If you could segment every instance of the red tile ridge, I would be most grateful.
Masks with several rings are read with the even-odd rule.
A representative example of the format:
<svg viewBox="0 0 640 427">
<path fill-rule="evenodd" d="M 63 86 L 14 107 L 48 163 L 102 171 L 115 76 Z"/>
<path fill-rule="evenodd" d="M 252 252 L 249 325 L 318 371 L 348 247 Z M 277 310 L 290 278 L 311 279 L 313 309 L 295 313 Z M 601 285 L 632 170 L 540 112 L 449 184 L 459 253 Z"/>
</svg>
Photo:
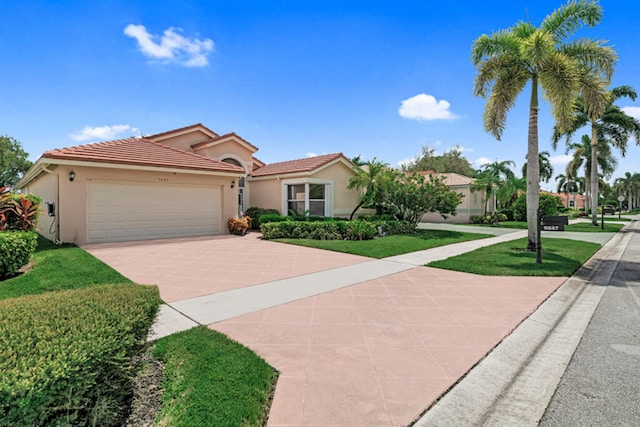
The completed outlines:
<svg viewBox="0 0 640 427">
<path fill-rule="evenodd" d="M 194 150 L 200 149 L 199 148 L 211 143 L 222 140 L 229 137 L 235 137 L 243 143 L 247 145 L 255 152 L 259 150 L 258 148 L 234 132 L 230 132 L 222 135 L 217 136 L 214 138 L 191 145 Z"/>
<path fill-rule="evenodd" d="M 174 133 L 180 132 L 194 128 L 193 129 L 200 127 L 204 128 L 206 130 L 217 137 L 219 135 L 201 123 L 195 123 L 197 124 L 190 125 L 183 127 L 163 132 L 151 135 L 146 136 L 143 138 L 149 139 L 153 139 L 165 136 Z"/>
</svg>

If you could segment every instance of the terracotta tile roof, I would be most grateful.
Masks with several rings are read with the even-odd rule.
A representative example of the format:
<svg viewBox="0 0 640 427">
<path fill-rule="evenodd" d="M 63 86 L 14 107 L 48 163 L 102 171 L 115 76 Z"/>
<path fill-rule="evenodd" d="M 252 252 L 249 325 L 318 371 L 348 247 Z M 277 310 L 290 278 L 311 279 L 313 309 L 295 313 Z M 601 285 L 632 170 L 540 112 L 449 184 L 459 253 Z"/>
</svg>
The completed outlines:
<svg viewBox="0 0 640 427">
<path fill-rule="evenodd" d="M 133 138 L 125 139 L 50 150 L 43 153 L 42 158 L 84 161 L 90 162 L 173 168 L 223 172 L 234 172 L 243 173 L 243 169 L 237 166 L 192 153 L 142 138 Z"/>
<path fill-rule="evenodd" d="M 428 171 L 423 171 L 418 173 L 426 176 L 429 175 L 435 175 L 443 179 L 444 183 L 449 186 L 464 185 L 470 185 L 474 183 L 476 179 L 455 173 L 437 173 L 432 170 Z"/>
<path fill-rule="evenodd" d="M 341 153 L 333 153 L 335 154 L 330 154 L 300 159 L 268 164 L 252 172 L 252 177 L 257 177 L 275 175 L 297 173 L 306 172 L 310 172 L 323 166 L 337 159 L 342 158 L 349 162 L 349 160 Z"/>
<path fill-rule="evenodd" d="M 234 132 L 224 134 L 208 140 L 194 144 L 191 147 L 195 150 L 199 149 L 199 148 L 207 145 L 208 144 L 215 143 L 231 137 L 235 138 L 247 145 L 255 152 L 258 151 L 258 148 L 241 137 Z"/>
<path fill-rule="evenodd" d="M 218 134 L 200 123 L 195 124 L 191 125 L 180 128 L 175 129 L 152 135 L 145 136 L 146 139 L 154 140 L 154 139 L 163 137 L 173 133 L 181 133 L 190 129 L 194 129 L 199 127 L 203 128 L 209 132 L 217 137 Z"/>
</svg>

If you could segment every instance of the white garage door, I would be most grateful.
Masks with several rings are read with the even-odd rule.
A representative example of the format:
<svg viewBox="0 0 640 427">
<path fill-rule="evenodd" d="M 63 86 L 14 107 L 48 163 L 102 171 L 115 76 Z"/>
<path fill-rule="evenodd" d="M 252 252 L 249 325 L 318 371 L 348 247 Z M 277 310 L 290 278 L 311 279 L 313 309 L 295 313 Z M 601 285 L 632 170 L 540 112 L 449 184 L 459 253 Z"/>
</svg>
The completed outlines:
<svg viewBox="0 0 640 427">
<path fill-rule="evenodd" d="M 90 181 L 88 185 L 87 228 L 87 242 L 104 242 L 196 236 L 220 234 L 222 230 L 221 223 L 221 193 L 219 188 L 124 182 Z"/>
</svg>

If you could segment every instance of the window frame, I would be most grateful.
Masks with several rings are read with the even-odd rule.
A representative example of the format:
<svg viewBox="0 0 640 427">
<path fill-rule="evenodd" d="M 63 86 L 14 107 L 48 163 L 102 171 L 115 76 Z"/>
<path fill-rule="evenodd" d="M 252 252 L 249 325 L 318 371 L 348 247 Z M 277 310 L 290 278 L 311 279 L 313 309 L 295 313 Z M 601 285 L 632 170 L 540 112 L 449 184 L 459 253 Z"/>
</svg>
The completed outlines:
<svg viewBox="0 0 640 427">
<path fill-rule="evenodd" d="M 333 216 L 333 194 L 334 181 L 330 179 L 314 178 L 303 178 L 299 179 L 282 180 L 282 199 L 281 211 L 282 215 L 288 215 L 289 209 L 289 186 L 296 185 L 304 185 L 304 211 L 311 211 L 310 206 L 310 201 L 317 201 L 322 200 L 324 203 L 324 212 L 322 216 L 329 217 Z M 310 199 L 310 185 L 324 185 L 324 199 Z"/>
</svg>

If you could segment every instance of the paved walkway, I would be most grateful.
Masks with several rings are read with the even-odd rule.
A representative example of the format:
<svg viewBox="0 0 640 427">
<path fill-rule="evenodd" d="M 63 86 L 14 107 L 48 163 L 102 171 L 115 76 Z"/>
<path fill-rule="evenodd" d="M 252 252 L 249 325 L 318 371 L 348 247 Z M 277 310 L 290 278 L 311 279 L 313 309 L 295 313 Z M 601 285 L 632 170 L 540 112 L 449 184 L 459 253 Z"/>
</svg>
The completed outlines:
<svg viewBox="0 0 640 427">
<path fill-rule="evenodd" d="M 197 323 L 205 324 L 252 348 L 281 372 L 269 420 L 270 426 L 406 425 L 417 419 L 427 407 L 483 357 L 564 282 L 565 278 L 509 277 L 487 277 L 417 266 L 483 246 L 526 236 L 525 230 L 510 230 L 495 237 L 379 260 L 334 253 L 258 240 L 256 236 L 190 239 L 110 245 L 87 245 L 87 250 L 139 283 L 157 283 L 167 305 L 162 307 L 154 338 L 191 327 Z"/>
</svg>

